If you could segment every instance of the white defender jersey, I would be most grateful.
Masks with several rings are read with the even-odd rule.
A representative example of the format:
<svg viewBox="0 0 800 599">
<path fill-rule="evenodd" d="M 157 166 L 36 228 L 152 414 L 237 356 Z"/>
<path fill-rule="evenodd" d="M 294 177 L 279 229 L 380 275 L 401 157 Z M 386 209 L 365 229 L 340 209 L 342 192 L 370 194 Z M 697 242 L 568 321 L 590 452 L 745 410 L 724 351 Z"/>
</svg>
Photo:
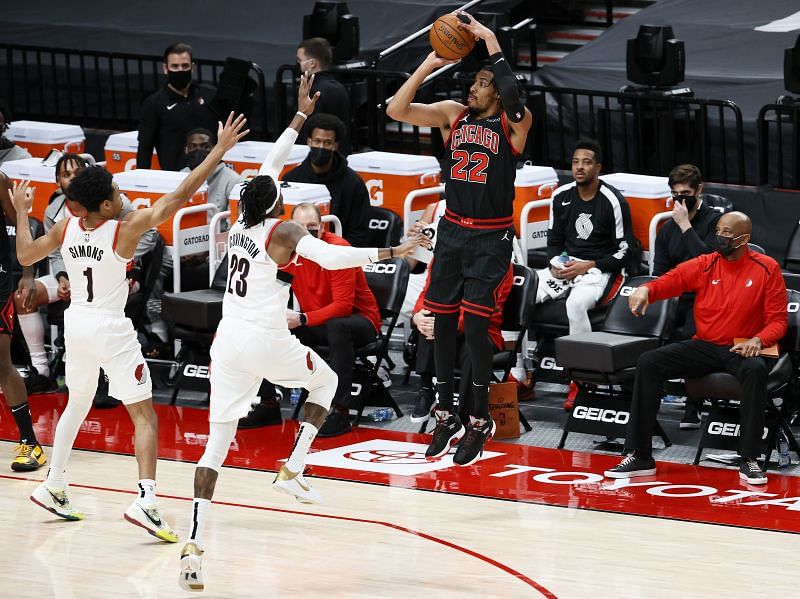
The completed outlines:
<svg viewBox="0 0 800 599">
<path fill-rule="evenodd" d="M 71 297 L 71 306 L 76 306 L 124 313 L 129 288 L 126 277 L 128 260 L 118 256 L 115 251 L 120 222 L 113 220 L 108 220 L 91 230 L 84 229 L 81 217 L 69 217 L 65 226 L 61 246 L 61 252 L 70 281 Z"/>
<path fill-rule="evenodd" d="M 281 221 L 277 219 L 267 219 L 258 225 L 246 229 L 241 218 L 230 229 L 228 239 L 228 274 L 223 302 L 223 318 L 227 317 L 251 322 L 260 327 L 272 329 L 282 329 L 287 327 L 286 315 L 290 288 L 290 275 L 280 272 L 276 263 L 271 259 L 266 250 L 270 237 Z"/>
</svg>

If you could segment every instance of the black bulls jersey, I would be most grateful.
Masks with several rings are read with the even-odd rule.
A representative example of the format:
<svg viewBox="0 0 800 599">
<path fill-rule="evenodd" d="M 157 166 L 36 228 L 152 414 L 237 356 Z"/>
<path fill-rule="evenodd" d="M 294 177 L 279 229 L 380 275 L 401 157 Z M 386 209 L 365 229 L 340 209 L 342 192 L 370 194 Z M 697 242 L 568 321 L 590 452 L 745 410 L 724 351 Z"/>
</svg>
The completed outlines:
<svg viewBox="0 0 800 599">
<path fill-rule="evenodd" d="M 444 177 L 446 182 L 445 196 L 448 209 L 458 215 L 479 219 L 497 219 L 513 216 L 517 154 L 510 142 L 508 124 L 504 113 L 484 119 L 475 119 L 465 110 L 454 123 L 446 144 Z"/>
</svg>

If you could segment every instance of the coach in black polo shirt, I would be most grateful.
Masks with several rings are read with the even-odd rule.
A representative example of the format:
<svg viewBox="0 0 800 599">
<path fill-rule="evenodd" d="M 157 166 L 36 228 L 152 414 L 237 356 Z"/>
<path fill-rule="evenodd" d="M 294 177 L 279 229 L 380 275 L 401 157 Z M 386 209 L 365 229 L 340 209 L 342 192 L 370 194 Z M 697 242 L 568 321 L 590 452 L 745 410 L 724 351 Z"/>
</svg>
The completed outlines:
<svg viewBox="0 0 800 599">
<path fill-rule="evenodd" d="M 156 149 L 160 165 L 163 170 L 179 170 L 185 166 L 184 147 L 188 131 L 197 128 L 202 128 L 217 131 L 217 119 L 207 107 L 205 99 L 196 85 L 192 85 L 192 48 L 188 44 L 178 43 L 167 48 L 164 54 L 164 72 L 167 77 L 167 85 L 147 98 L 142 105 L 141 118 L 138 135 L 137 168 L 151 168 L 152 150 Z"/>
<path fill-rule="evenodd" d="M 716 236 L 716 225 L 721 216 L 720 212 L 706 205 L 701 198 L 702 187 L 700 170 L 695 166 L 688 163 L 676 167 L 670 172 L 668 181 L 673 197 L 672 221 L 668 221 L 659 231 L 656 238 L 653 275 L 660 276 L 681 263 L 703 254 L 712 253 Z"/>
</svg>

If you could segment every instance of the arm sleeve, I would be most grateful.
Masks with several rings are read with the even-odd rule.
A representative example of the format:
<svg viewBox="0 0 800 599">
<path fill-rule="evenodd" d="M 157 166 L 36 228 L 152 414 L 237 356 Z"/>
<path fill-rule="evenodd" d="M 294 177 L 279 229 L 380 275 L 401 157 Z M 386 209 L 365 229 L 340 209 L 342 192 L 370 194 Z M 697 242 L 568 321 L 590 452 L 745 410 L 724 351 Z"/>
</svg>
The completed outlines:
<svg viewBox="0 0 800 599">
<path fill-rule="evenodd" d="M 317 310 L 306 312 L 307 326 L 318 326 L 334 318 L 346 317 L 352 314 L 355 297 L 356 279 L 356 271 L 352 269 L 344 269 L 328 273 L 331 289 L 332 301 L 324 307 Z M 346 246 L 331 246 L 335 247 L 348 247 Z"/>
<path fill-rule="evenodd" d="M 607 255 L 596 260 L 596 264 L 599 269 L 604 272 L 619 272 L 625 267 L 628 260 L 628 253 L 635 242 L 633 232 L 629 206 L 625 200 L 617 197 L 617 202 L 610 201 L 614 223 L 613 224 L 616 249 L 613 254 Z"/>
<path fill-rule="evenodd" d="M 678 296 L 685 292 L 693 291 L 698 287 L 697 282 L 700 277 L 700 265 L 697 259 L 693 259 L 680 264 L 675 268 L 664 274 L 654 281 L 650 281 L 644 285 L 649 289 L 649 300 L 651 303 L 656 301 Z"/>
<path fill-rule="evenodd" d="M 667 235 L 668 231 L 666 227 L 662 227 L 657 234 L 655 242 L 653 269 L 653 275 L 659 277 L 668 271 L 670 267 L 668 248 Z"/>
<path fill-rule="evenodd" d="M 764 326 L 755 336 L 759 337 L 764 348 L 773 345 L 783 338 L 787 329 L 787 307 L 785 283 L 779 268 L 775 268 L 767 281 L 764 302 Z"/>
<path fill-rule="evenodd" d="M 556 215 L 557 206 L 563 196 L 561 194 L 557 195 L 553 195 L 550 207 L 550 214 L 547 235 L 547 255 L 548 261 L 554 257 L 560 255 L 564 250 L 565 240 L 565 236 L 563 228 L 563 223 L 559 215 Z"/>
<path fill-rule="evenodd" d="M 330 270 L 337 270 L 357 267 L 378 261 L 378 248 L 361 248 L 331 245 L 309 235 L 305 235 L 301 238 L 296 247 L 295 252 L 299 255 L 315 262 L 324 268 Z"/>
<path fill-rule="evenodd" d="M 521 101 L 516 79 L 511 69 L 502 52 L 498 52 L 489 57 L 495 78 L 495 83 L 501 98 L 504 110 L 508 119 L 512 122 L 517 123 L 523 120 L 525 114 L 523 105 Z"/>
<path fill-rule="evenodd" d="M 148 169 L 151 167 L 153 148 L 154 150 L 158 126 L 156 107 L 148 97 L 142 105 L 142 111 L 138 134 L 137 168 L 144 169 Z"/>
<path fill-rule="evenodd" d="M 280 172 L 284 166 L 291 150 L 298 136 L 298 131 L 288 126 L 283 132 L 276 141 L 259 170 L 259 175 L 266 175 L 270 176 L 277 181 Z"/>
</svg>

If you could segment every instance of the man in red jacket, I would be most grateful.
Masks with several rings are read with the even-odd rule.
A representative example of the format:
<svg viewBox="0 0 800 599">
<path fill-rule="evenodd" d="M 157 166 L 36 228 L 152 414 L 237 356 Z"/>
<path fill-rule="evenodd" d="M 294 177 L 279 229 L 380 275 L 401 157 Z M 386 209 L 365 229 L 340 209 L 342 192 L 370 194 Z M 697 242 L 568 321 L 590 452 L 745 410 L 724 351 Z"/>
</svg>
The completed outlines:
<svg viewBox="0 0 800 599">
<path fill-rule="evenodd" d="M 349 405 L 351 394 L 355 347 L 363 346 L 376 339 L 381 327 L 380 311 L 361 268 L 338 270 L 326 270 L 315 263 L 301 257 L 297 257 L 281 270 L 294 276 L 290 285 L 301 311 L 287 311 L 288 326 L 303 344 L 313 347 L 322 345 L 330 347 L 328 354 L 331 367 L 338 376 L 338 384 L 331 411 L 318 433 L 319 437 L 334 436 L 350 431 Z M 306 227 L 309 232 L 328 244 L 350 246 L 345 239 L 323 229 L 319 210 L 312 204 L 306 203 L 295 206 L 291 219 Z"/>
<path fill-rule="evenodd" d="M 764 423 L 764 411 L 767 399 L 766 384 L 772 361 L 760 356 L 760 350 L 778 343 L 787 331 L 786 287 L 781 271 L 775 260 L 763 254 L 750 251 L 748 247 L 752 226 L 749 217 L 739 211 L 722 215 L 717 224 L 715 252 L 686 261 L 657 279 L 637 288 L 628 299 L 633 316 L 644 314 L 649 303 L 690 292 L 696 293 L 694 308 L 696 334 L 692 339 L 668 345 L 642 354 L 638 360 L 626 446 L 634 451 L 617 466 L 604 473 L 612 479 L 654 475 L 657 467 L 652 457 L 652 438 L 664 382 L 677 377 L 698 377 L 715 372 L 725 371 L 737 377 L 741 385 L 740 479 L 751 484 L 766 484 L 767 479 L 757 462 Z M 735 344 L 735 338 L 747 339 Z"/>
</svg>

